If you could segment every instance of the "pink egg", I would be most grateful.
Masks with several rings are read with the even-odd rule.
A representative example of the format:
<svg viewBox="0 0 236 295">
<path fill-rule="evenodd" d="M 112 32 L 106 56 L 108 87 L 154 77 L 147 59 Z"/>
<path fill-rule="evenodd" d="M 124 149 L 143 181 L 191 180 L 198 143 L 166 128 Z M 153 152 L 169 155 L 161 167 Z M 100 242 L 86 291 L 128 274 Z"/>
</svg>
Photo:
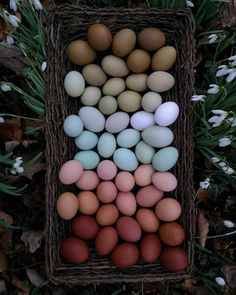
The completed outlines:
<svg viewBox="0 0 236 295">
<path fill-rule="evenodd" d="M 133 193 L 129 192 L 119 192 L 116 198 L 116 205 L 121 213 L 128 216 L 132 216 L 136 211 L 137 206 L 135 197 L 134 197 Z"/>
<path fill-rule="evenodd" d="M 77 187 L 83 190 L 91 190 L 95 189 L 100 181 L 99 177 L 97 176 L 96 172 L 88 170 L 82 173 L 82 175 L 76 183 L 75 183 Z"/>
<path fill-rule="evenodd" d="M 152 182 L 155 187 L 160 190 L 165 192 L 169 192 L 174 190 L 177 186 L 177 180 L 174 174 L 173 174 L 169 172 L 155 172 L 152 176 Z"/>
<path fill-rule="evenodd" d="M 151 164 L 142 164 L 144 165 L 140 165 L 135 171 L 134 174 L 134 178 L 137 185 L 142 186 L 146 186 L 150 184 L 151 184 L 152 180 L 152 175 L 155 171 Z"/>
<path fill-rule="evenodd" d="M 59 172 L 59 181 L 60 179 L 61 183 L 66 184 L 66 185 L 75 183 L 82 175 L 83 171 L 83 167 L 79 160 L 70 160 L 63 164 Z"/>
<path fill-rule="evenodd" d="M 115 179 L 115 183 L 119 191 L 123 192 L 127 192 L 132 190 L 135 184 L 135 181 L 133 176 L 130 172 L 124 171 L 122 171 L 117 174 Z"/>
<path fill-rule="evenodd" d="M 97 196 L 100 201 L 104 203 L 109 203 L 115 200 L 115 199 L 117 195 L 117 189 L 114 183 L 110 181 L 104 181 L 100 183 L 99 183 L 96 190 Z"/>
<path fill-rule="evenodd" d="M 97 167 L 97 173 L 100 178 L 104 180 L 110 180 L 114 178 L 116 176 L 117 172 L 117 168 L 115 164 L 110 160 L 102 160 Z"/>
<path fill-rule="evenodd" d="M 143 207 L 151 207 L 155 205 L 163 196 L 164 193 L 156 188 L 154 185 L 150 185 L 143 187 L 137 192 L 136 197 L 137 204 Z"/>
</svg>

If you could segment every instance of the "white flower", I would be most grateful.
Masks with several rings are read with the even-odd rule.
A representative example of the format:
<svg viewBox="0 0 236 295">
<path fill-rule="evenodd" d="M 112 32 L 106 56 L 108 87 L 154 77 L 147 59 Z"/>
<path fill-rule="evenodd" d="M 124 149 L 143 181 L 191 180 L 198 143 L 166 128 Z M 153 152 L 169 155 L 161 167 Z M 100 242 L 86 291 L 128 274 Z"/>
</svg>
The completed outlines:
<svg viewBox="0 0 236 295">
<path fill-rule="evenodd" d="M 235 79 L 236 75 L 236 68 L 232 68 L 234 69 L 229 69 L 228 72 L 229 74 L 227 78 L 226 79 L 227 84 L 228 83 Z"/>
<path fill-rule="evenodd" d="M 210 183 L 210 179 L 208 178 L 207 177 L 204 181 L 199 183 L 200 187 L 204 189 L 207 189 L 209 187 Z"/>
<path fill-rule="evenodd" d="M 14 27 L 17 28 L 19 26 L 20 20 L 17 16 L 13 15 L 9 15 L 8 18 L 9 23 Z"/>
<path fill-rule="evenodd" d="M 47 67 L 47 62 L 46 61 L 42 63 L 41 68 L 42 72 L 44 72 Z"/>
<path fill-rule="evenodd" d="M 4 83 L 6 84 L 2 84 L 1 87 L 2 91 L 7 92 L 7 91 L 11 91 L 11 88 L 8 84 Z"/>
<path fill-rule="evenodd" d="M 212 34 L 208 36 L 209 45 L 210 44 L 215 43 L 218 38 L 218 35 L 216 34 Z"/>
<path fill-rule="evenodd" d="M 221 277 L 216 277 L 215 280 L 218 285 L 223 287 L 223 286 L 227 285 L 226 284 L 225 280 Z"/>
<path fill-rule="evenodd" d="M 213 123 L 212 127 L 216 127 L 220 126 L 227 116 L 229 114 L 225 111 L 221 110 L 212 110 L 212 113 L 216 114 L 218 116 L 214 116 L 207 120 L 211 123 Z"/>
<path fill-rule="evenodd" d="M 231 127 L 234 128 L 232 127 L 236 127 L 236 118 L 234 118 L 231 123 Z"/>
<path fill-rule="evenodd" d="M 24 168 L 22 167 L 21 166 L 22 162 L 23 163 L 22 157 L 17 157 L 15 160 L 14 164 L 13 165 L 13 169 L 11 169 L 11 173 L 13 174 L 20 173 L 24 172 Z"/>
<path fill-rule="evenodd" d="M 199 101 L 200 101 L 204 102 L 206 97 L 205 95 L 193 95 L 191 99 L 191 101 L 196 101 L 194 102 Z"/>
<path fill-rule="evenodd" d="M 228 114 L 226 111 L 218 109 L 214 110 L 212 110 L 212 114 L 213 113 L 217 115 L 224 116 L 222 117 L 226 118 Z"/>
<path fill-rule="evenodd" d="M 236 55 L 232 56 L 227 59 L 232 63 L 229 63 L 233 66 L 236 66 Z"/>
<path fill-rule="evenodd" d="M 19 173 L 23 173 L 24 172 L 24 168 L 19 166 L 19 167 L 16 168 L 16 172 Z"/>
<path fill-rule="evenodd" d="M 229 220 L 224 220 L 224 222 L 223 222 L 226 227 L 230 228 L 234 228 L 235 226 L 233 222 Z"/>
<path fill-rule="evenodd" d="M 226 137 L 219 139 L 219 146 L 222 147 L 223 147 L 227 146 L 231 144 L 231 142 L 230 138 Z"/>
<path fill-rule="evenodd" d="M 194 7 L 194 3 L 191 1 L 186 1 L 187 8 L 188 7 Z"/>
<path fill-rule="evenodd" d="M 6 38 L 7 45 L 8 44 L 10 45 L 14 44 L 14 40 L 12 36 L 8 35 Z"/>
<path fill-rule="evenodd" d="M 229 73 L 229 70 L 227 66 L 225 65 L 220 65 L 218 68 L 218 70 L 216 74 L 216 77 L 220 77 L 225 75 Z"/>
<path fill-rule="evenodd" d="M 5 121 L 3 117 L 0 117 L 0 123 L 4 123 Z"/>
<path fill-rule="evenodd" d="M 43 8 L 43 7 L 40 1 L 38 0 L 33 0 L 33 4 L 34 4 L 36 10 L 42 10 Z"/>
<path fill-rule="evenodd" d="M 17 4 L 18 0 L 10 0 L 9 5 L 10 9 L 14 10 L 12 11 L 17 11 Z"/>
<path fill-rule="evenodd" d="M 222 170 L 226 173 L 224 174 L 230 175 L 235 173 L 235 171 L 230 167 L 223 167 Z"/>
<path fill-rule="evenodd" d="M 220 162 L 217 164 L 221 167 L 225 167 L 226 165 L 226 163 L 224 162 Z"/>
<path fill-rule="evenodd" d="M 209 85 L 210 87 L 207 92 L 209 94 L 217 94 L 219 91 L 219 86 L 215 84 L 211 84 Z"/>
<path fill-rule="evenodd" d="M 213 163 L 217 163 L 221 160 L 220 159 L 216 157 L 212 157 L 211 159 Z"/>
</svg>

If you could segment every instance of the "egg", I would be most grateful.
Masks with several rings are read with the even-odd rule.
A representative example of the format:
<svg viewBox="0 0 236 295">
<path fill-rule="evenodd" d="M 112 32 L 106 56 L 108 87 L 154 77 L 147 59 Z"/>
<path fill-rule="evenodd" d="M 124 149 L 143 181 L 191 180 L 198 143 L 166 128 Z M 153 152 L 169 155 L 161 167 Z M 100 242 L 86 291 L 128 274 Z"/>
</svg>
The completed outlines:
<svg viewBox="0 0 236 295">
<path fill-rule="evenodd" d="M 155 212 L 158 218 L 163 221 L 169 222 L 174 221 L 179 218 L 180 215 L 182 210 L 181 211 L 181 207 L 178 201 L 172 198 L 164 198 L 157 203 L 155 210 Z"/>
<path fill-rule="evenodd" d="M 128 28 L 126 28 L 119 31 L 114 35 L 112 43 L 112 50 L 114 55 L 121 57 L 123 57 L 127 55 L 134 49 L 136 42 L 136 35 L 134 31 Z"/>
<path fill-rule="evenodd" d="M 152 185 L 148 185 L 138 190 L 136 197 L 137 204 L 141 206 L 142 207 L 152 207 L 156 205 L 159 200 L 163 197 L 163 192 L 159 190 L 155 187 Z"/>
<path fill-rule="evenodd" d="M 169 246 L 177 246 L 181 244 L 184 241 L 185 237 L 185 232 L 182 226 L 179 224 L 175 222 L 170 222 L 161 224 L 159 230 L 159 236 L 162 242 L 165 244 Z"/>
<path fill-rule="evenodd" d="M 169 271 L 174 272 L 178 272 L 183 271 L 187 268 L 189 263 L 187 254 L 185 251 L 178 247 L 167 247 L 163 249 L 160 256 L 160 261 L 163 266 Z"/>
<path fill-rule="evenodd" d="M 70 262 L 74 264 L 78 264 L 83 263 L 89 258 L 89 250 L 88 246 L 85 241 L 75 237 L 71 237 L 62 241 L 60 247 L 60 252 L 64 258 L 65 258 Z"/>
<path fill-rule="evenodd" d="M 109 96 L 117 96 L 122 92 L 125 90 L 126 84 L 125 86 L 125 81 L 121 78 L 110 78 L 103 86 L 102 91 L 104 95 Z"/>
<path fill-rule="evenodd" d="M 64 192 L 58 197 L 56 205 L 57 210 L 58 214 L 61 218 L 65 220 L 69 220 L 73 218 L 76 214 L 78 210 L 78 200 L 76 196 L 72 193 L 68 192 Z"/>
<path fill-rule="evenodd" d="M 117 143 L 120 147 L 129 148 L 130 148 L 136 145 L 139 141 L 141 137 L 140 132 L 134 129 L 128 128 L 119 133 L 117 137 Z"/>
<path fill-rule="evenodd" d="M 116 176 L 117 172 L 117 168 L 115 164 L 110 160 L 104 160 L 100 162 L 97 167 L 97 173 L 99 177 L 103 180 L 110 180 L 114 178 Z"/>
<path fill-rule="evenodd" d="M 102 256 L 105 256 L 111 253 L 116 246 L 118 242 L 118 233 L 116 229 L 112 227 L 108 226 L 110 227 L 105 227 L 100 230 L 96 238 L 95 243 L 95 248 L 97 253 Z"/>
<path fill-rule="evenodd" d="M 152 91 L 148 91 L 150 92 L 145 93 L 142 98 L 141 103 L 143 109 L 148 112 L 155 112 L 157 108 L 161 105 L 162 101 L 162 98 L 160 94 Z"/>
<path fill-rule="evenodd" d="M 173 87 L 175 83 L 175 79 L 174 78 L 170 73 L 162 71 L 155 71 L 149 75 L 147 80 L 147 84 L 150 90 L 158 92 L 165 92 L 169 90 Z"/>
<path fill-rule="evenodd" d="M 116 175 L 115 180 L 115 184 L 118 190 L 122 192 L 128 192 L 132 190 L 135 184 L 135 181 L 133 175 L 129 172 L 125 171 L 121 171 Z"/>
<path fill-rule="evenodd" d="M 169 172 L 155 172 L 152 176 L 152 182 L 155 187 L 160 190 L 164 192 L 169 192 L 174 190 L 177 186 L 177 180 L 174 174 L 173 174 Z"/>
<path fill-rule="evenodd" d="M 128 75 L 129 71 L 126 64 L 124 60 L 116 56 L 112 55 L 107 55 L 102 59 L 101 64 L 101 65 L 105 73 L 113 77 L 123 77 Z"/>
<path fill-rule="evenodd" d="M 117 193 L 117 189 L 115 185 L 112 181 L 103 181 L 97 186 L 96 193 L 98 198 L 101 202 L 106 203 L 110 203 L 116 199 Z"/>
<path fill-rule="evenodd" d="M 174 102 L 169 101 L 160 105 L 157 109 L 154 116 L 155 120 L 156 123 L 160 126 L 168 126 L 174 123 L 179 115 L 179 109 L 178 105 Z"/>
<path fill-rule="evenodd" d="M 59 173 L 59 178 L 60 182 L 66 185 L 72 184 L 76 182 L 82 175 L 83 171 L 83 167 L 81 162 L 76 160 L 69 160 L 61 166 Z"/>
<path fill-rule="evenodd" d="M 141 135 L 143 140 L 148 144 L 154 147 L 158 148 L 162 148 L 167 146 L 171 144 L 174 139 L 174 135 L 172 131 L 168 127 L 164 127 L 156 126 L 157 125 L 146 128 Z"/>
<path fill-rule="evenodd" d="M 147 128 L 154 125 L 155 124 L 154 115 L 151 113 L 143 111 L 139 111 L 139 112 L 134 113 L 131 117 L 130 123 L 133 128 L 137 130 L 142 131 Z"/>
<path fill-rule="evenodd" d="M 130 150 L 126 148 L 120 148 L 116 150 L 113 155 L 113 160 L 118 168 L 122 170 L 129 171 L 134 171 L 138 166 L 138 162 L 136 157 L 134 153 Z"/>
<path fill-rule="evenodd" d="M 77 65 L 85 65 L 93 62 L 93 61 L 96 57 L 96 53 L 92 47 L 91 47 L 87 41 L 81 40 L 76 40 L 69 43 L 67 48 L 66 51 L 68 57 L 71 62 Z"/>
<path fill-rule="evenodd" d="M 128 55 L 127 60 L 127 65 L 129 70 L 135 73 L 141 73 L 145 72 L 148 68 L 150 64 L 151 60 L 149 53 L 141 49 L 135 49 Z"/>
<path fill-rule="evenodd" d="M 177 54 L 176 49 L 172 46 L 165 46 L 161 48 L 153 55 L 151 65 L 153 70 L 156 71 L 167 71 L 172 67 L 176 60 L 176 56 Z"/>
<path fill-rule="evenodd" d="M 137 206 L 135 197 L 134 197 L 133 193 L 129 192 L 119 192 L 116 198 L 116 205 L 121 213 L 124 215 L 128 216 L 132 216 L 136 211 Z"/>
<path fill-rule="evenodd" d="M 125 241 L 128 242 L 137 242 L 141 237 L 141 230 L 140 226 L 136 220 L 134 218 L 126 216 L 123 216 L 119 218 L 116 224 L 116 227 L 120 237 Z"/>
<path fill-rule="evenodd" d="M 152 178 L 153 173 L 155 172 L 152 166 L 153 165 L 148 164 L 144 164 L 142 165 L 141 165 L 136 169 L 134 173 L 134 177 L 135 181 L 138 186 L 146 186 L 151 184 Z"/>
<path fill-rule="evenodd" d="M 124 112 L 116 112 L 111 115 L 106 119 L 105 128 L 108 132 L 112 133 L 116 133 L 120 132 L 126 128 L 128 126 L 130 119 L 128 114 Z"/>
<path fill-rule="evenodd" d="M 123 92 L 118 96 L 117 100 L 119 108 L 122 110 L 126 112 L 134 112 L 140 109 L 141 105 L 141 96 L 138 92 L 128 90 Z"/>
<path fill-rule="evenodd" d="M 179 153 L 177 149 L 173 147 L 166 147 L 161 149 L 156 153 L 155 153 L 152 159 L 152 164 L 155 169 L 159 171 L 164 172 L 172 168 L 176 163 L 178 159 L 179 155 Z"/>
<path fill-rule="evenodd" d="M 101 86 L 106 82 L 107 78 L 106 74 L 105 73 L 101 67 L 95 64 L 89 64 L 83 67 L 82 74 L 83 76 L 85 81 L 90 85 L 95 86 Z"/>
<path fill-rule="evenodd" d="M 108 27 L 105 25 L 100 23 L 96 23 L 96 24 L 91 25 L 88 30 L 87 35 L 89 44 L 96 50 L 100 51 L 104 51 L 108 49 L 111 45 L 112 41 L 112 34 Z"/>
<path fill-rule="evenodd" d="M 79 115 L 83 122 L 86 129 L 93 132 L 100 132 L 104 129 L 105 123 L 105 118 L 103 114 L 98 110 L 94 107 L 88 106 L 86 106 L 79 109 Z"/>
<path fill-rule="evenodd" d="M 66 135 L 72 137 L 76 137 L 78 136 L 82 133 L 83 129 L 83 122 L 79 116 L 75 115 L 71 115 L 65 118 L 63 125 L 63 128 Z"/>
<path fill-rule="evenodd" d="M 71 227 L 72 232 L 75 236 L 86 240 L 90 240 L 95 238 L 98 233 L 99 229 L 99 227 L 96 221 L 93 217 L 85 215 L 81 215 L 72 220 Z"/>
<path fill-rule="evenodd" d="M 83 173 L 81 177 L 79 179 L 75 184 L 76 184 L 76 186 L 82 190 L 92 190 L 96 188 L 100 181 L 99 177 L 97 176 L 96 172 L 87 170 L 88 171 L 83 171 Z"/>
<path fill-rule="evenodd" d="M 160 223 L 157 217 L 154 212 L 150 209 L 144 208 L 142 208 L 138 210 L 136 214 L 136 219 L 140 226 L 143 231 L 150 233 L 156 233 L 159 228 Z"/>
<path fill-rule="evenodd" d="M 89 150 L 93 148 L 97 145 L 98 140 L 98 136 L 94 133 L 90 131 L 84 130 L 79 136 L 75 138 L 75 144 L 79 149 L 84 150 Z"/>
<path fill-rule="evenodd" d="M 82 214 L 91 215 L 95 214 L 99 207 L 99 202 L 97 197 L 93 192 L 89 191 L 81 191 L 78 195 L 79 210 Z"/>
<path fill-rule="evenodd" d="M 108 158 L 112 156 L 116 148 L 116 140 L 113 134 L 111 134 L 107 132 L 104 133 L 100 135 L 97 146 L 98 153 L 104 158 Z"/>
<path fill-rule="evenodd" d="M 147 77 L 149 77 L 145 74 L 132 74 L 127 77 L 125 82 L 128 89 L 138 92 L 141 92 L 146 90 L 147 88 Z"/>
<path fill-rule="evenodd" d="M 86 150 L 88 151 L 81 151 L 77 153 L 74 157 L 74 160 L 78 160 L 82 165 L 84 170 L 90 170 L 96 168 L 100 160 L 100 159 L 99 155 L 95 152 L 91 150 Z"/>
<path fill-rule="evenodd" d="M 118 106 L 117 101 L 114 97 L 110 96 L 103 96 L 99 102 L 98 107 L 101 112 L 105 115 L 109 115 L 115 112 L 116 111 Z"/>
<path fill-rule="evenodd" d="M 64 80 L 64 86 L 65 90 L 69 96 L 74 97 L 79 97 L 83 92 L 85 88 L 85 84 L 84 77 L 77 71 L 71 71 L 67 73 Z"/>
<path fill-rule="evenodd" d="M 161 243 L 159 239 L 156 235 L 152 234 L 148 234 L 142 239 L 140 247 L 140 253 L 143 260 L 147 263 L 153 263 L 157 260 L 160 255 L 161 251 Z"/>
<path fill-rule="evenodd" d="M 117 220 L 119 216 L 119 212 L 117 208 L 114 204 L 106 204 L 102 206 L 98 209 L 96 216 L 97 222 L 102 226 L 109 226 L 115 223 Z"/>
<path fill-rule="evenodd" d="M 97 104 L 101 97 L 101 91 L 99 87 L 91 86 L 87 86 L 89 87 L 86 87 L 80 98 L 81 103 L 87 106 L 93 106 Z"/>
<path fill-rule="evenodd" d="M 148 164 L 152 162 L 152 158 L 155 153 L 155 149 L 149 145 L 144 142 L 145 141 L 141 141 L 136 145 L 135 150 L 135 154 L 137 158 L 140 162 L 144 164 Z"/>
<path fill-rule="evenodd" d="M 120 244 L 113 250 L 112 255 L 112 262 L 117 268 L 121 268 L 122 269 L 131 267 L 136 264 L 139 258 L 139 251 L 136 245 L 132 243 L 124 243 Z"/>
<path fill-rule="evenodd" d="M 142 48 L 149 51 L 153 51 L 158 49 L 164 45 L 166 41 L 166 39 L 165 35 L 162 31 L 157 28 L 144 28 L 143 30 L 139 32 L 138 37 L 138 42 L 141 48 Z"/>
</svg>

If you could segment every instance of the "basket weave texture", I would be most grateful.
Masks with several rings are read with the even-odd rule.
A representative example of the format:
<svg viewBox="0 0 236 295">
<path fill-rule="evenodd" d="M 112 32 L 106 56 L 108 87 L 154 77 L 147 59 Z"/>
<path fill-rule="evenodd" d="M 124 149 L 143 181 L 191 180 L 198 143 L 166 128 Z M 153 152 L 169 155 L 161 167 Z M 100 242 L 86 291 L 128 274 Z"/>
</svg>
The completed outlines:
<svg viewBox="0 0 236 295">
<path fill-rule="evenodd" d="M 125 8 L 113 9 L 102 9 L 64 5 L 59 7 L 49 15 L 48 24 L 47 49 L 48 59 L 46 113 L 45 131 L 46 137 L 46 154 L 48 167 L 46 178 L 46 264 L 49 278 L 55 283 L 81 284 L 96 283 L 134 282 L 143 281 L 149 282 L 162 281 L 168 279 L 181 279 L 189 276 L 193 265 L 193 238 L 195 223 L 193 180 L 193 145 L 192 108 L 190 102 L 193 86 L 194 44 L 192 22 L 188 10 L 150 9 L 129 9 Z M 72 65 L 66 58 L 65 50 L 69 42 L 74 39 L 86 37 L 86 32 L 90 25 L 99 21 L 107 25 L 113 33 L 123 28 L 130 28 L 137 32 L 146 27 L 157 27 L 165 32 L 168 44 L 173 45 L 177 50 L 177 60 L 171 72 L 176 80 L 175 86 L 163 96 L 163 101 L 173 100 L 179 105 L 181 113 L 177 121 L 171 127 L 175 135 L 174 146 L 180 151 L 180 157 L 173 171 L 178 180 L 178 186 L 176 191 L 170 195 L 176 198 L 182 206 L 182 213 L 180 222 L 186 230 L 187 235 L 183 247 L 188 253 L 190 264 L 186 271 L 178 273 L 169 273 L 157 262 L 153 264 L 146 264 L 140 260 L 133 268 L 122 270 L 118 269 L 112 265 L 110 257 L 100 257 L 95 252 L 91 243 L 91 257 L 85 264 L 75 265 L 66 262 L 60 255 L 59 250 L 60 242 L 70 235 L 69 224 L 61 219 L 57 214 L 55 205 L 58 197 L 64 191 L 71 191 L 78 192 L 75 188 L 62 185 L 58 179 L 58 173 L 62 164 L 72 158 L 76 152 L 74 142 L 63 133 L 63 122 L 66 116 L 73 114 L 77 114 L 80 107 L 79 99 L 69 98 L 64 89 L 63 83 L 66 73 L 73 69 L 81 70 L 78 66 Z"/>
</svg>

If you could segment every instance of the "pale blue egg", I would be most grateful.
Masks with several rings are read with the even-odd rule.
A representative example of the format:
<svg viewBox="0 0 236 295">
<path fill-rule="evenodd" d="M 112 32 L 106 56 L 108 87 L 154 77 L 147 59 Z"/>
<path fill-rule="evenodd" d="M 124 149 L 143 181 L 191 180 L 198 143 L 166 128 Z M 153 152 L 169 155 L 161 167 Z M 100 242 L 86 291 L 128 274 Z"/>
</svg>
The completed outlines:
<svg viewBox="0 0 236 295">
<path fill-rule="evenodd" d="M 83 122 L 79 116 L 75 115 L 69 115 L 64 121 L 63 127 L 64 131 L 68 136 L 72 137 L 76 137 L 80 135 L 82 133 L 84 125 L 83 126 Z"/>
<path fill-rule="evenodd" d="M 154 147 L 158 148 L 162 148 L 167 146 L 171 144 L 174 138 L 173 132 L 167 127 L 162 127 L 154 125 L 145 129 L 142 133 L 142 139 L 148 144 Z"/>
<path fill-rule="evenodd" d="M 117 137 L 117 144 L 121 147 L 126 148 L 130 148 L 136 145 L 139 141 L 141 137 L 140 132 L 137 130 L 130 128 L 128 129 L 126 129 L 119 133 Z"/>
<path fill-rule="evenodd" d="M 113 155 L 113 159 L 117 167 L 122 170 L 129 171 L 134 171 L 138 166 L 138 161 L 134 153 L 130 150 L 126 148 L 120 148 L 116 150 Z"/>
<path fill-rule="evenodd" d="M 152 160 L 152 164 L 154 168 L 158 171 L 167 171 L 171 169 L 176 163 L 178 159 L 179 155 L 179 153 L 177 149 L 173 147 L 167 147 L 160 150 L 153 156 Z"/>
<path fill-rule="evenodd" d="M 95 147 L 98 141 L 98 136 L 94 133 L 90 131 L 83 131 L 79 136 L 75 138 L 75 143 L 78 148 L 82 150 L 89 150 Z"/>
<path fill-rule="evenodd" d="M 96 152 L 92 151 L 80 151 L 74 156 L 74 160 L 78 160 L 80 161 L 82 165 L 85 170 L 88 170 L 96 168 L 100 160 L 100 158 L 98 154 Z"/>
<path fill-rule="evenodd" d="M 111 134 L 107 132 L 104 132 L 100 137 L 97 144 L 97 149 L 99 154 L 104 158 L 108 158 L 112 156 L 116 148 L 116 141 L 114 135 Z"/>
<path fill-rule="evenodd" d="M 141 141 L 136 145 L 135 149 L 135 153 L 137 158 L 141 163 L 146 164 L 150 164 L 152 162 L 152 158 L 155 153 L 155 149 L 154 148 L 143 141 Z"/>
</svg>

